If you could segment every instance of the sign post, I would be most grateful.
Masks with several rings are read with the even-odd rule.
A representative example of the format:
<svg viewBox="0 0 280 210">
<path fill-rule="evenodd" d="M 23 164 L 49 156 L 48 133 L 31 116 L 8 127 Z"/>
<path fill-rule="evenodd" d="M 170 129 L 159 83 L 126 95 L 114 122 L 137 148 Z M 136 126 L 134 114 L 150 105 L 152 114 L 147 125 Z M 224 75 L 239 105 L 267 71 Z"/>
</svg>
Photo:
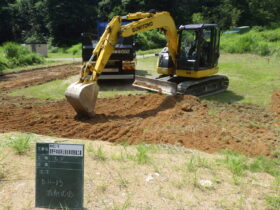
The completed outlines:
<svg viewBox="0 0 280 210">
<path fill-rule="evenodd" d="M 81 209 L 83 208 L 83 199 L 84 177 L 84 145 L 74 144 L 66 144 L 44 143 L 36 143 L 36 193 L 35 206 L 43 208 L 58 208 Z"/>
</svg>

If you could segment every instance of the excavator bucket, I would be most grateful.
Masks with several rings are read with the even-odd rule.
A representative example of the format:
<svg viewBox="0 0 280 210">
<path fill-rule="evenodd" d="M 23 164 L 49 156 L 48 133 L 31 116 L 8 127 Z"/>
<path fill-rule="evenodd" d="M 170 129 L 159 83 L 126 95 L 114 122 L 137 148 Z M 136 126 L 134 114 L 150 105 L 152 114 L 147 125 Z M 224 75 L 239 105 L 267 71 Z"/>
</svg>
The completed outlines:
<svg viewBox="0 0 280 210">
<path fill-rule="evenodd" d="M 85 84 L 77 82 L 76 83 L 72 83 L 66 90 L 65 95 L 67 100 L 72 106 L 74 108 L 78 115 L 93 116 L 94 114 L 94 109 L 96 102 L 99 90 L 99 86 L 96 82 L 92 82 L 88 84 Z"/>
<path fill-rule="evenodd" d="M 160 78 L 153 76 L 150 77 L 136 76 L 133 85 L 134 86 L 138 88 L 145 89 L 150 91 L 162 93 L 170 95 L 176 95 L 177 93 L 177 84 L 172 82 L 168 81 L 169 77 L 164 77 Z"/>
</svg>

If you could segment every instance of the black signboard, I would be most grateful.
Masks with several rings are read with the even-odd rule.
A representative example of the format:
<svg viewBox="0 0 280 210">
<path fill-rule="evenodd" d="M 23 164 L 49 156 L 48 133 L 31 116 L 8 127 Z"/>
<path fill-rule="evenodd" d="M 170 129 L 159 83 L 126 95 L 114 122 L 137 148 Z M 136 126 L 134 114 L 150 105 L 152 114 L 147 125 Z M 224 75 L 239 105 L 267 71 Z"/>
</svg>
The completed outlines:
<svg viewBox="0 0 280 210">
<path fill-rule="evenodd" d="M 36 197 L 35 206 L 43 208 L 59 208 L 78 209 L 82 209 L 83 205 L 83 197 L 84 175 L 84 146 L 77 144 L 66 144 L 44 143 L 36 143 Z"/>
</svg>

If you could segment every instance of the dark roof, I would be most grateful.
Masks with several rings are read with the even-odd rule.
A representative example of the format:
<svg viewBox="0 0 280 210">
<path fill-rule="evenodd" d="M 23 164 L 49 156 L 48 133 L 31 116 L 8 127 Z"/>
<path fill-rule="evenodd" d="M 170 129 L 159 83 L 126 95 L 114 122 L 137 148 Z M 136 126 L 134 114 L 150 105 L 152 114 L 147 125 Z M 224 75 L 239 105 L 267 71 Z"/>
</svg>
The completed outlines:
<svg viewBox="0 0 280 210">
<path fill-rule="evenodd" d="M 179 28 L 180 30 L 185 29 L 198 29 L 212 27 L 218 27 L 218 25 L 216 24 L 191 24 L 187 25 L 181 25 Z"/>
</svg>

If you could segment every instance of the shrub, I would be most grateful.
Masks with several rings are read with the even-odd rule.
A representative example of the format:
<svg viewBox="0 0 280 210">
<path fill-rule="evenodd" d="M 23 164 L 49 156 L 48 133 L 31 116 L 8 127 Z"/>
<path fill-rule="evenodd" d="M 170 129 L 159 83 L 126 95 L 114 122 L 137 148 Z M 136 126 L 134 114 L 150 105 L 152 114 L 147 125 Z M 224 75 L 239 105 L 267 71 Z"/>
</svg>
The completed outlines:
<svg viewBox="0 0 280 210">
<path fill-rule="evenodd" d="M 3 44 L 3 48 L 4 54 L 7 59 L 12 58 L 16 58 L 23 55 L 30 53 L 27 48 L 16 43 L 12 42 L 7 42 Z"/>
<path fill-rule="evenodd" d="M 19 57 L 18 62 L 19 60 L 19 65 L 26 65 L 39 64 L 44 62 L 44 58 L 41 56 L 37 54 L 31 53 L 29 54 L 27 54 Z"/>
<path fill-rule="evenodd" d="M 80 43 L 72 46 L 68 49 L 67 48 L 67 52 L 73 54 L 71 55 L 82 54 L 82 44 Z"/>
<path fill-rule="evenodd" d="M 1 75 L 2 71 L 8 67 L 8 60 L 2 57 L 0 57 L 0 73 Z"/>
<path fill-rule="evenodd" d="M 44 58 L 41 56 L 37 54 L 30 52 L 26 47 L 16 43 L 12 42 L 5 42 L 1 48 L 3 52 L 4 58 L 3 56 L 0 60 L 0 69 L 10 68 L 22 66 L 37 64 L 44 63 Z"/>
<path fill-rule="evenodd" d="M 221 37 L 221 50 L 224 50 L 225 52 L 234 53 L 251 53 L 260 55 L 265 56 L 275 56 L 279 57 L 280 55 L 280 28 L 272 30 L 266 30 L 263 28 L 254 27 L 250 32 L 243 34 L 223 34 Z"/>
<path fill-rule="evenodd" d="M 51 45 L 49 45 L 48 48 L 48 52 L 53 53 L 57 53 L 59 50 L 59 48 Z"/>
</svg>

